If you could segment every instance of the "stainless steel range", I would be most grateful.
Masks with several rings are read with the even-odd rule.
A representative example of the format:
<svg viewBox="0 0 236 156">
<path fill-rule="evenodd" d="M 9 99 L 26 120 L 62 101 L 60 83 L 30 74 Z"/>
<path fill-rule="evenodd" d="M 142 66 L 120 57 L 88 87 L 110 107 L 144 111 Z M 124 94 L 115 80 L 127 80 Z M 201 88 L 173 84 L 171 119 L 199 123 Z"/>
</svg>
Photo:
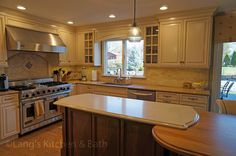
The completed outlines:
<svg viewBox="0 0 236 156">
<path fill-rule="evenodd" d="M 38 128 L 57 121 L 61 119 L 62 119 L 62 114 L 59 107 L 53 104 L 56 101 L 61 98 L 68 96 L 71 91 L 71 84 L 60 82 L 53 82 L 53 78 L 44 78 L 46 79 L 42 79 L 23 81 L 18 81 L 10 82 L 10 89 L 20 91 L 20 106 L 21 130 L 20 134 L 23 134 L 29 132 Z"/>
</svg>

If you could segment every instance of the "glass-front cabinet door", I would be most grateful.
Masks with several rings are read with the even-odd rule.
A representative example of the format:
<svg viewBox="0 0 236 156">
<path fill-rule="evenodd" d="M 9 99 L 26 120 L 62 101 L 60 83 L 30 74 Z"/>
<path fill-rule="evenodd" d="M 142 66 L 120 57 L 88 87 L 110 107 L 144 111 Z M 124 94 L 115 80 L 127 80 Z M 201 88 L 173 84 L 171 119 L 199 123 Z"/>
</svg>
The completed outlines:
<svg viewBox="0 0 236 156">
<path fill-rule="evenodd" d="M 158 59 L 158 34 L 159 30 L 157 25 L 153 25 L 155 26 L 147 26 L 145 32 L 145 61 L 146 65 L 155 65 L 159 62 L 157 61 Z"/>
<path fill-rule="evenodd" d="M 94 55 L 93 57 L 94 43 L 94 33 L 92 32 L 87 32 L 89 33 L 85 33 L 84 36 L 84 44 L 85 50 L 84 48 L 85 54 L 85 64 L 92 64 L 94 62 L 93 59 Z"/>
</svg>

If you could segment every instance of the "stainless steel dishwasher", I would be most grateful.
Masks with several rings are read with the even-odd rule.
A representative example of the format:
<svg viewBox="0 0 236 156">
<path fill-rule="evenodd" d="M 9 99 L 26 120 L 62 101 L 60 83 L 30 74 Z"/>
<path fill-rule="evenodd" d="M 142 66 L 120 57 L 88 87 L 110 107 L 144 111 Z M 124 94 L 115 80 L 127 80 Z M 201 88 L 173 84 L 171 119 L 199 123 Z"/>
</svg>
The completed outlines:
<svg viewBox="0 0 236 156">
<path fill-rule="evenodd" d="M 128 89 L 128 98 L 138 99 L 142 100 L 151 101 L 156 101 L 156 91 L 150 90 L 133 89 L 132 89 Z"/>
</svg>

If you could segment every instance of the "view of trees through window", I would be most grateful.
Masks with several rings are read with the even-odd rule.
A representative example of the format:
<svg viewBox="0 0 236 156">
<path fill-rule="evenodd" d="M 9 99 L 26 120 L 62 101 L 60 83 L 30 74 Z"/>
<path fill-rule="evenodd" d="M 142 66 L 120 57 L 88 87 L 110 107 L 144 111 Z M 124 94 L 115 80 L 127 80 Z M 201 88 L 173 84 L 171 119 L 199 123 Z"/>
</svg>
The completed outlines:
<svg viewBox="0 0 236 156">
<path fill-rule="evenodd" d="M 104 54 L 104 74 L 107 75 L 117 75 L 118 68 L 122 70 L 122 74 L 128 76 L 143 76 L 144 72 L 143 55 L 143 41 L 137 42 L 130 42 L 126 40 L 113 40 L 109 41 L 105 41 Z"/>
<path fill-rule="evenodd" d="M 137 42 L 132 42 L 126 41 L 126 45 L 127 59 L 126 75 L 133 75 L 142 76 L 144 73 L 144 65 L 143 61 L 144 57 L 143 50 L 143 41 Z"/>
<path fill-rule="evenodd" d="M 232 100 L 235 100 L 236 98 L 236 42 L 227 42 L 229 43 L 224 43 L 223 46 L 222 64 L 221 81 L 221 98 Z"/>
</svg>

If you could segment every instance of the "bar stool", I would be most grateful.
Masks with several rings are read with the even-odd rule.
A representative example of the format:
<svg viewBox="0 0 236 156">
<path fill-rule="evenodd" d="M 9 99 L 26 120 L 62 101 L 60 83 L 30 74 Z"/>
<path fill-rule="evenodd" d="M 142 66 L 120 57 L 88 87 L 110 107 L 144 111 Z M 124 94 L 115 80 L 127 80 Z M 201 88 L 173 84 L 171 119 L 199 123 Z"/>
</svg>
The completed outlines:
<svg viewBox="0 0 236 156">
<path fill-rule="evenodd" d="M 217 106 L 218 104 L 219 109 L 219 113 L 221 114 L 225 114 L 236 115 L 236 100 L 223 100 L 217 99 L 216 102 Z"/>
</svg>

